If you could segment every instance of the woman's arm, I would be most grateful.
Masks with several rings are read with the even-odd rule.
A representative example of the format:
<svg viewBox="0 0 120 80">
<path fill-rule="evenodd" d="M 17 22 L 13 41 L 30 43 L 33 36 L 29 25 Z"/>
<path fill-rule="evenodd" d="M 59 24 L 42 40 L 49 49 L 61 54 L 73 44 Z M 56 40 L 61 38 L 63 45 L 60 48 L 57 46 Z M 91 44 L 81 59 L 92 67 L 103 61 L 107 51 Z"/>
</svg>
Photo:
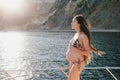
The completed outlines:
<svg viewBox="0 0 120 80">
<path fill-rule="evenodd" d="M 86 35 L 84 33 L 81 38 L 82 38 L 82 41 L 84 46 L 84 50 L 80 50 L 75 47 L 71 44 L 69 44 L 69 49 L 70 49 L 75 52 L 79 54 L 86 55 L 84 56 L 89 56 L 90 54 L 90 52 L 89 41 Z"/>
</svg>

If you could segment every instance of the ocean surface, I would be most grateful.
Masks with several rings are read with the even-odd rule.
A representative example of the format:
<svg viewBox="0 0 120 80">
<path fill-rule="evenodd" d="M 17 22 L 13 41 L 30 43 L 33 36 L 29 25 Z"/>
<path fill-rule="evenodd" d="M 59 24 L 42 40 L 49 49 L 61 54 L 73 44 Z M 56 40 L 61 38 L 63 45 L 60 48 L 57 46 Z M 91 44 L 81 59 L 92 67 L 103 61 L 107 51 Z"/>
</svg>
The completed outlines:
<svg viewBox="0 0 120 80">
<path fill-rule="evenodd" d="M 66 54 L 67 48 L 69 41 L 74 35 L 75 32 L 68 31 L 60 31 L 46 32 L 48 31 L 42 32 L 44 31 L 38 32 L 33 32 L 17 31 L 19 32 L 10 31 L 2 32 L 1 30 L 0 35 L 0 80 L 47 80 L 66 80 L 67 78 L 59 69 L 59 68 L 64 67 L 68 67 L 68 62 L 66 59 Z M 92 32 L 92 37 L 91 35 L 93 45 L 97 48 L 106 52 L 102 57 L 93 54 L 93 59 L 91 63 L 85 66 L 88 67 L 120 67 L 120 32 Z M 81 76 L 81 80 L 114 80 L 114 78 L 105 70 L 107 69 L 98 70 L 100 69 L 86 69 L 82 72 Z M 120 80 L 120 69 L 110 69 L 110 70 L 118 80 Z M 68 69 L 66 72 L 68 73 Z"/>
</svg>

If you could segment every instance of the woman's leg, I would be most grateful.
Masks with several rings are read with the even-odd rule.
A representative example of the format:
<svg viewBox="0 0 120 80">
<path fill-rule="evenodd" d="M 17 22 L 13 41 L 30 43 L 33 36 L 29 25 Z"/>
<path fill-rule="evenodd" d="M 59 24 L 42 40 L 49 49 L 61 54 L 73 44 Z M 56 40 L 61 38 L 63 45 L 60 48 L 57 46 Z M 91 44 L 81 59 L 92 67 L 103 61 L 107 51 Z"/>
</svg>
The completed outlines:
<svg viewBox="0 0 120 80">
<path fill-rule="evenodd" d="M 74 63 L 70 61 L 69 64 L 69 72 L 71 68 L 73 64 Z"/>
<path fill-rule="evenodd" d="M 68 80 L 79 80 L 79 73 L 78 66 L 75 62 L 75 64 L 73 64 L 70 70 Z"/>
<path fill-rule="evenodd" d="M 85 67 L 85 62 L 83 62 L 85 61 L 81 62 L 79 69 L 79 74 L 80 76 Z"/>
<path fill-rule="evenodd" d="M 71 69 L 70 69 L 68 80 L 80 80 L 80 74 L 81 74 L 81 72 L 82 72 L 85 66 L 85 63 L 84 62 L 81 62 L 81 64 L 76 63 L 72 64 Z M 79 67 L 78 66 L 79 66 Z M 79 68 L 79 69 L 78 69 Z"/>
</svg>

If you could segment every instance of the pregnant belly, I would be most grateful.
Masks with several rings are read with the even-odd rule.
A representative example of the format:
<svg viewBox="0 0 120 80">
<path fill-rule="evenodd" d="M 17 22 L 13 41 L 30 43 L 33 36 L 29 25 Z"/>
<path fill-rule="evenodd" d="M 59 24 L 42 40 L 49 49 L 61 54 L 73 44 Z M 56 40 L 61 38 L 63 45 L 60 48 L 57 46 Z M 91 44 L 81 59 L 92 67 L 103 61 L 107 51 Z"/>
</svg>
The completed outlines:
<svg viewBox="0 0 120 80">
<path fill-rule="evenodd" d="M 80 55 L 74 52 L 69 49 L 68 50 L 66 54 L 66 57 L 68 61 L 75 61 L 79 59 L 80 59 Z"/>
</svg>

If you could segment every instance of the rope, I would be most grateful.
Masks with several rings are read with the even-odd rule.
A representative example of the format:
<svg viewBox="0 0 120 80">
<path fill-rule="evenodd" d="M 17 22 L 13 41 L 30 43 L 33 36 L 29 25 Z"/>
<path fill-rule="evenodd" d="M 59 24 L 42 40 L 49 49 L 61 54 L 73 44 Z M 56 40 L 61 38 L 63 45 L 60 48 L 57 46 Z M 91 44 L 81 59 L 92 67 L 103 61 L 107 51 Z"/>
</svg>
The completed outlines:
<svg viewBox="0 0 120 80">
<path fill-rule="evenodd" d="M 68 77 L 68 74 L 65 72 L 66 68 L 61 68 L 61 70 L 66 77 Z"/>
<path fill-rule="evenodd" d="M 111 75 L 115 80 L 118 80 L 107 67 L 106 69 Z"/>
<path fill-rule="evenodd" d="M 5 71 L 4 73 L 12 80 L 14 80 L 16 79 L 12 77 L 9 73 Z"/>
</svg>

